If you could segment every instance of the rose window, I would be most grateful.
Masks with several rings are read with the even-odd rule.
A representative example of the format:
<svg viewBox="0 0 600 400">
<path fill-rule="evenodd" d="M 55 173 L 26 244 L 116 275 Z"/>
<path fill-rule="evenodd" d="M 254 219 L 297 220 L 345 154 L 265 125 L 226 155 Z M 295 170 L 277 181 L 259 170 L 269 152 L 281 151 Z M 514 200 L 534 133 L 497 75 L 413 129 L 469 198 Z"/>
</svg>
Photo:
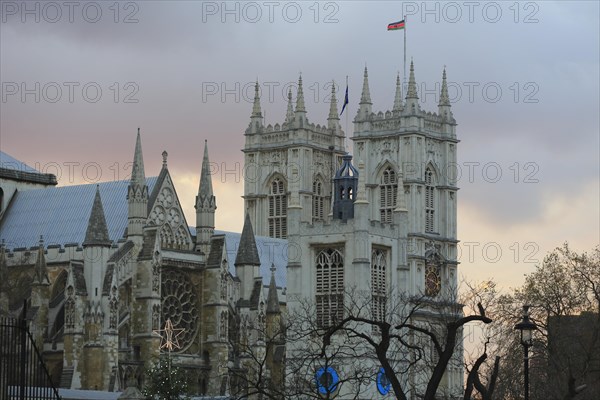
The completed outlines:
<svg viewBox="0 0 600 400">
<path fill-rule="evenodd" d="M 182 348 L 175 350 L 181 352 L 187 349 L 191 344 L 196 335 L 198 327 L 198 306 L 194 288 L 186 274 L 170 270 L 172 271 L 165 271 L 162 276 L 162 318 L 161 327 L 165 320 L 170 319 L 174 328 L 183 328 L 184 330 L 178 337 L 179 345 Z"/>
</svg>

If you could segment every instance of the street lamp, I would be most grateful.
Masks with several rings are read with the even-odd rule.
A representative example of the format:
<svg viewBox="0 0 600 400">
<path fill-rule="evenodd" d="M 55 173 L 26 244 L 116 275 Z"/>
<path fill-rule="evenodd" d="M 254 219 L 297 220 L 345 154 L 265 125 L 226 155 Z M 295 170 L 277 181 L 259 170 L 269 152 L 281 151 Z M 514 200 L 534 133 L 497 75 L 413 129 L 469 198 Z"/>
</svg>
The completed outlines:
<svg viewBox="0 0 600 400">
<path fill-rule="evenodd" d="M 529 347 L 533 344 L 533 340 L 532 333 L 537 327 L 535 323 L 529 320 L 529 305 L 523 305 L 523 320 L 515 325 L 514 329 L 520 331 L 520 341 L 523 346 L 524 350 L 524 382 L 525 394 L 524 399 L 529 400 L 529 356 L 528 358 Z"/>
</svg>

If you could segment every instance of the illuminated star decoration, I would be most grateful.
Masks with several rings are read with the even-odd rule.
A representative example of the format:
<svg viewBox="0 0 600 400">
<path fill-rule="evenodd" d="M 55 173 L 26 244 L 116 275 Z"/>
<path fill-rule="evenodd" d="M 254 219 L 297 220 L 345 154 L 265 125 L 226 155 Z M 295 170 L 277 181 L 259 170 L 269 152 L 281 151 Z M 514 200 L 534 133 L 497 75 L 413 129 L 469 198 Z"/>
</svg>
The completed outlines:
<svg viewBox="0 0 600 400">
<path fill-rule="evenodd" d="M 158 330 L 154 330 L 153 333 L 161 337 L 160 350 L 165 348 L 170 352 L 174 349 L 180 349 L 181 347 L 178 341 L 179 336 L 184 333 L 185 329 L 183 328 L 174 328 L 172 323 L 170 319 L 166 320 L 164 329 Z M 163 334 L 160 333 L 163 332 Z"/>
</svg>

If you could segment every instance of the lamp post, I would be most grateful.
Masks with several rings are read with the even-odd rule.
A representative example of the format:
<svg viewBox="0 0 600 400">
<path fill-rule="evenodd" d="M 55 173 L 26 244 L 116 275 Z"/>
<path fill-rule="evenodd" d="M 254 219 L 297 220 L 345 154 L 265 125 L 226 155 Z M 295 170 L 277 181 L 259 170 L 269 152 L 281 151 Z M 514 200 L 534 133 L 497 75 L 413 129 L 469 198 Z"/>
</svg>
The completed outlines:
<svg viewBox="0 0 600 400">
<path fill-rule="evenodd" d="M 532 333 L 537 327 L 535 323 L 529 320 L 529 305 L 523 305 L 523 320 L 515 325 L 514 329 L 520 331 L 520 340 L 522 345 L 524 349 L 524 386 L 525 392 L 524 399 L 529 400 L 529 359 L 528 355 L 529 351 L 529 347 L 533 344 L 533 340 Z"/>
</svg>

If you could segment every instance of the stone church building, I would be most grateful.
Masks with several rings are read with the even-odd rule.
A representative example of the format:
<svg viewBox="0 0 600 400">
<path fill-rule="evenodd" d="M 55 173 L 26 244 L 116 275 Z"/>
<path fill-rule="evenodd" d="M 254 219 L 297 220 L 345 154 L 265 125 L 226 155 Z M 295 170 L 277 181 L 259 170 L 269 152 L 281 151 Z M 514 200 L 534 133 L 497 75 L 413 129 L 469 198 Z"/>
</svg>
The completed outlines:
<svg viewBox="0 0 600 400">
<path fill-rule="evenodd" d="M 178 331 L 172 362 L 185 370 L 197 395 L 225 395 L 237 391 L 250 361 L 239 349 L 244 347 L 266 355 L 265 373 L 271 383 L 283 384 L 286 359 L 292 358 L 297 344 L 265 340 L 265 334 L 282 328 L 286 313 L 299 309 L 306 298 L 314 303 L 316 325 L 325 327 L 344 316 L 344 294 L 349 288 L 371 293 L 373 318 L 385 318 L 387 305 L 395 292 L 455 303 L 457 275 L 456 194 L 458 190 L 444 166 L 456 164 L 456 123 L 452 114 L 444 70 L 438 113 L 421 111 L 412 62 L 405 98 L 398 77 L 392 111 L 373 112 L 366 67 L 359 109 L 354 119 L 353 156 L 346 154 L 346 135 L 340 127 L 337 99 L 333 90 L 326 124 L 309 123 L 300 77 L 294 104 L 290 90 L 284 122 L 265 126 L 257 81 L 249 126 L 245 132 L 245 219 L 241 234 L 215 230 L 216 199 L 212 188 L 208 148 L 205 144 L 196 199 L 179 199 L 169 171 L 166 150 L 159 176 L 146 176 L 140 130 L 135 141 L 132 172 L 130 180 L 59 187 L 53 175 L 41 173 L 4 153 L 0 153 L 0 315 L 21 315 L 25 300 L 32 333 L 57 385 L 67 388 L 121 391 L 129 380 L 143 386 L 145 368 L 160 355 L 160 330 L 169 319 Z M 461 393 L 463 375 L 461 351 L 446 373 L 442 386 L 450 393 Z M 364 398 L 382 398 L 387 395 L 375 380 L 365 388 Z M 195 204 L 196 220 L 190 225 L 182 212 L 181 201 Z M 424 386 L 419 376 L 403 377 L 413 396 Z M 440 317 L 426 312 L 414 315 L 415 322 L 430 323 Z M 344 375 L 344 367 L 340 364 L 335 374 Z M 379 367 L 373 364 L 375 378 Z"/>
</svg>

